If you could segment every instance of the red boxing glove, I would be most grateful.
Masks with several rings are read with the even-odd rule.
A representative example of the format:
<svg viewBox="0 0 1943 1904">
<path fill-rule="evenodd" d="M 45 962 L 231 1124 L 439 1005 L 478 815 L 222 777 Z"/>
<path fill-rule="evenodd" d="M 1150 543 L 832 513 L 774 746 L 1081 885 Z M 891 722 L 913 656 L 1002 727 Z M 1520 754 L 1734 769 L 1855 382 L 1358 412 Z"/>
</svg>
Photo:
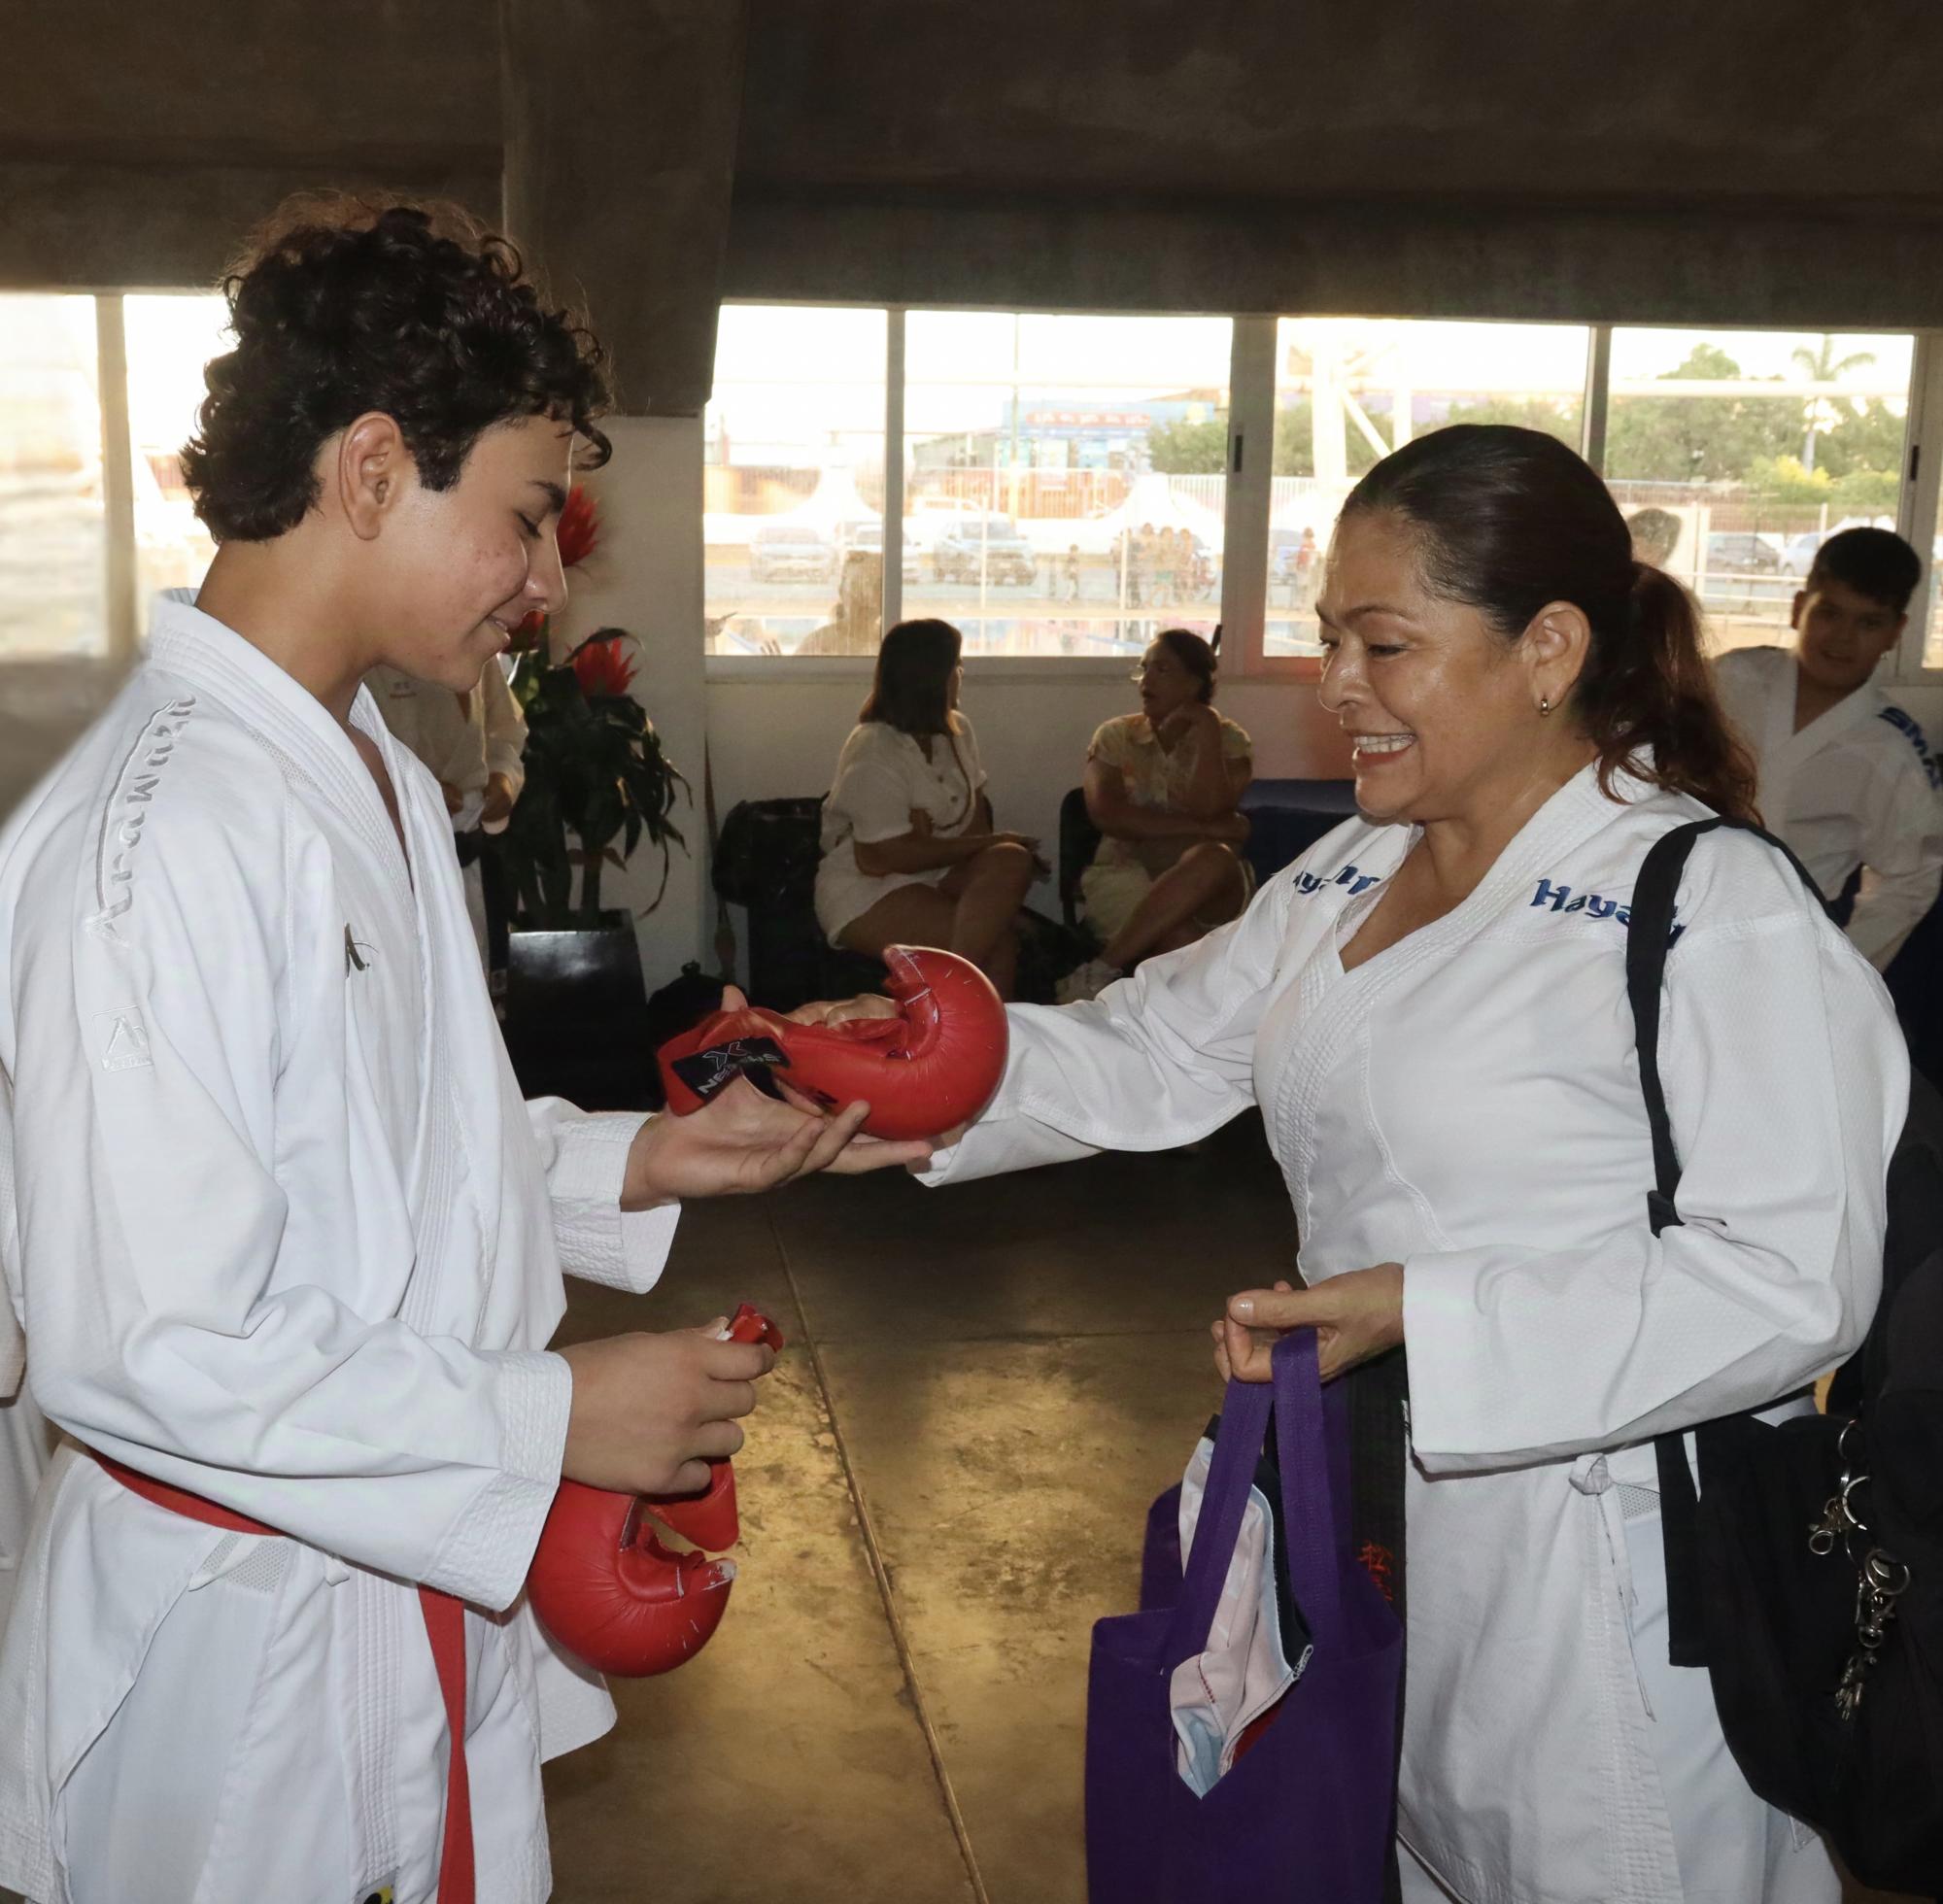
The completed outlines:
<svg viewBox="0 0 1943 1904">
<path fill-rule="evenodd" d="M 534 1613 L 558 1644 L 599 1671 L 621 1677 L 643 1677 L 670 1671 L 701 1649 L 721 1623 L 735 1575 L 734 1564 L 700 1551 L 674 1553 L 658 1539 L 651 1516 L 699 1548 L 718 1549 L 733 1546 L 739 1530 L 732 1464 L 725 1460 L 711 1464 L 711 1481 L 701 1494 L 675 1499 L 650 1499 L 562 1481 L 535 1550 L 527 1584 Z M 774 1324 L 744 1304 L 725 1331 L 725 1340 L 767 1343 L 780 1351 L 784 1340 Z"/>
<path fill-rule="evenodd" d="M 833 1108 L 862 1100 L 872 1105 L 864 1130 L 886 1139 L 930 1139 L 971 1120 L 986 1105 L 1003 1075 L 1007 1047 L 1007 1023 L 1003 1003 L 987 978 L 969 961 L 939 949 L 891 946 L 882 955 L 890 974 L 887 994 L 902 1006 L 897 1016 L 854 1019 L 834 1025 L 803 1025 L 756 1007 L 719 1013 L 661 1048 L 659 1062 L 670 1112 L 689 1115 L 743 1072 L 773 1068 L 795 1089 Z"/>
</svg>

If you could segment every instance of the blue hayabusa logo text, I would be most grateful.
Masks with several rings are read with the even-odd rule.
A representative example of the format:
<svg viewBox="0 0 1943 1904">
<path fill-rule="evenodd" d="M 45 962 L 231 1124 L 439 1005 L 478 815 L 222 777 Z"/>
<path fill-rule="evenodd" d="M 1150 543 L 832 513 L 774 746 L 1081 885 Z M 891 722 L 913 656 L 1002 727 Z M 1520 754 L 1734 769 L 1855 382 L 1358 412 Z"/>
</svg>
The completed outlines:
<svg viewBox="0 0 1943 1904">
<path fill-rule="evenodd" d="M 1630 924 L 1630 905 L 1593 893 L 1575 894 L 1568 884 L 1553 884 L 1549 878 L 1541 878 L 1537 883 L 1531 904 L 1540 907 L 1547 906 L 1558 913 L 1582 913 L 1595 919 L 1611 919 L 1622 929 Z M 1668 933 L 1668 945 L 1674 943 L 1686 928 L 1676 922 Z"/>
<path fill-rule="evenodd" d="M 1898 706 L 1889 705 L 1879 711 L 1880 718 L 1902 733 L 1917 753 L 1932 789 L 1943 789 L 1943 767 L 1929 750 L 1924 731 L 1907 713 Z"/>
<path fill-rule="evenodd" d="M 1362 875 L 1354 865 L 1346 865 L 1333 873 L 1319 875 L 1306 872 L 1296 875 L 1295 890 L 1299 895 L 1312 894 L 1326 885 L 1346 886 L 1351 897 L 1359 895 L 1379 882 L 1382 875 Z"/>
</svg>

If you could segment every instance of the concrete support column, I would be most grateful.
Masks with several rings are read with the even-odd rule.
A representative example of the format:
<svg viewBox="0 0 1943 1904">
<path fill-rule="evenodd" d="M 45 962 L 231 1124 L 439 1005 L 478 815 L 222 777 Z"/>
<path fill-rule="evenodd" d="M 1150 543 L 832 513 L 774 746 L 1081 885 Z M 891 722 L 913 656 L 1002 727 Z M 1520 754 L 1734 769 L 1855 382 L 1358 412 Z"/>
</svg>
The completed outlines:
<svg viewBox="0 0 1943 1904">
<path fill-rule="evenodd" d="M 609 354 L 619 412 L 604 425 L 615 448 L 611 463 L 592 481 L 603 521 L 601 547 L 575 583 L 560 632 L 569 644 L 606 624 L 628 629 L 643 649 L 633 689 L 695 793 L 676 814 L 689 851 L 674 850 L 665 898 L 636 927 L 650 990 L 674 977 L 686 960 L 707 957 L 707 834 L 702 803 L 705 731 L 700 417 L 709 392 L 741 98 L 744 0 L 502 0 L 506 229 L 558 298 L 581 308 Z M 636 913 L 655 897 L 660 858 L 644 844 L 610 890 Z"/>
<path fill-rule="evenodd" d="M 613 357 L 623 407 L 630 415 L 699 415 L 708 396 L 740 112 L 745 22 L 745 0 L 632 0 L 619 7 L 597 0 L 502 0 L 506 221 L 510 233 L 550 281 L 556 295 L 583 304 Z"/>
</svg>

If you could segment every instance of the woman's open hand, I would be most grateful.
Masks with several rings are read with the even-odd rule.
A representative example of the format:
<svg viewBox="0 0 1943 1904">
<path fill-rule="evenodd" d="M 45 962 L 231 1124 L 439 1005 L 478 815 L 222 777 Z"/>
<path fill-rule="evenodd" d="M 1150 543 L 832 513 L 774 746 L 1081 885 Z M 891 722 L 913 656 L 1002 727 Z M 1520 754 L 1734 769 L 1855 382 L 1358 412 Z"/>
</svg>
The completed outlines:
<svg viewBox="0 0 1943 1904">
<path fill-rule="evenodd" d="M 840 1001 L 823 1001 L 808 1003 L 783 1015 L 790 1021 L 809 1025 L 839 1024 L 849 1019 L 894 1017 L 903 1009 L 893 1001 L 883 996 L 867 994 Z"/>
<path fill-rule="evenodd" d="M 1216 1365 L 1224 1377 L 1263 1383 L 1271 1378 L 1274 1338 L 1300 1326 L 1316 1329 L 1321 1377 L 1326 1380 L 1403 1343 L 1403 1265 L 1388 1263 L 1330 1277 L 1312 1288 L 1298 1290 L 1281 1280 L 1271 1290 L 1246 1290 L 1230 1299 L 1226 1314 L 1212 1325 Z"/>
</svg>

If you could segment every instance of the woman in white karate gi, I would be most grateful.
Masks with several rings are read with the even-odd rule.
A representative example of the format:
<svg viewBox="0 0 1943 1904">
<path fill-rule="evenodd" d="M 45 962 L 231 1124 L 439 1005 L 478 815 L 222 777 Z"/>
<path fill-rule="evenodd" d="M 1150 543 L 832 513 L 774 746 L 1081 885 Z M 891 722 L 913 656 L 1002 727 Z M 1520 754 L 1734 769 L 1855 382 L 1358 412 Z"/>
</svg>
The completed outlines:
<svg viewBox="0 0 1943 1904">
<path fill-rule="evenodd" d="M 538 1765 L 613 1722 L 604 1686 L 547 1644 L 522 1597 L 528 1563 L 560 1478 L 655 1493 L 694 1488 L 735 1446 L 768 1353 L 695 1332 L 627 1336 L 548 1353 L 567 1272 L 641 1292 L 660 1275 L 683 1196 L 762 1187 L 810 1169 L 892 1162 L 905 1145 L 852 1146 L 862 1106 L 827 1123 L 741 1089 L 683 1121 L 522 1103 L 491 1013 L 436 780 L 388 732 L 361 676 L 380 662 L 459 692 L 472 688 L 523 615 L 564 603 L 555 534 L 576 435 L 601 453 L 598 352 L 524 282 L 510 250 L 412 211 L 306 206 L 228 286 L 238 347 L 215 362 L 187 475 L 221 547 L 200 595 L 160 603 L 145 666 L 0 836 L 0 1135 L 17 1195 L 0 1249 L 37 1399 L 70 1436 L 41 1489 L 0 1663 L 0 1883 L 44 1903 L 538 1904 L 551 1885 Z"/>
<path fill-rule="evenodd" d="M 1753 775 L 1713 703 L 1688 598 L 1661 572 L 1634 563 L 1623 520 L 1590 468 L 1547 435 L 1469 426 L 1421 437 L 1366 476 L 1344 509 L 1321 592 L 1322 700 L 1353 738 L 1361 812 L 1264 888 L 1242 920 L 1066 1011 L 1018 1006 L 1001 1093 L 927 1179 L 941 1184 L 1104 1148 L 1171 1148 L 1259 1104 L 1300 1219 L 1302 1292 L 1274 1287 L 1274 1265 L 1214 1328 L 1222 1366 L 1264 1379 L 1269 1356 L 1252 1329 L 1316 1325 L 1327 1375 L 1402 1343 L 1410 1359 L 1408 1677 L 1401 1802 L 1407 1895 L 1497 1904 L 1820 1904 L 1838 1890 L 1821 1843 L 1753 1796 L 1726 1752 L 1705 1674 L 1668 1666 L 1653 1435 L 1791 1396 L 1858 1343 L 1878 1296 L 1886 1160 L 1906 1109 L 1907 1063 L 1880 981 L 1771 849 L 1742 833 L 1704 837 L 1685 875 L 1666 982 L 1660 1059 L 1682 1161 L 1681 1227 L 1651 1235 L 1645 1195 L 1654 1180 L 1622 971 L 1628 895 L 1651 842 L 1707 810 L 1746 812 Z"/>
</svg>

